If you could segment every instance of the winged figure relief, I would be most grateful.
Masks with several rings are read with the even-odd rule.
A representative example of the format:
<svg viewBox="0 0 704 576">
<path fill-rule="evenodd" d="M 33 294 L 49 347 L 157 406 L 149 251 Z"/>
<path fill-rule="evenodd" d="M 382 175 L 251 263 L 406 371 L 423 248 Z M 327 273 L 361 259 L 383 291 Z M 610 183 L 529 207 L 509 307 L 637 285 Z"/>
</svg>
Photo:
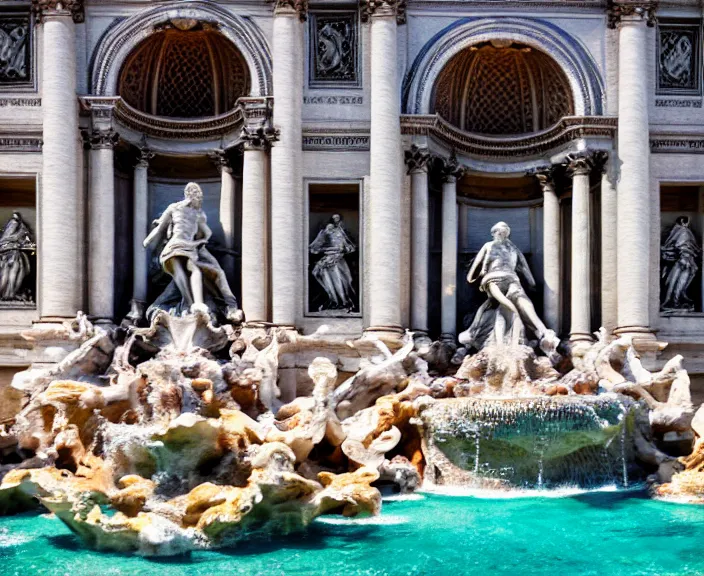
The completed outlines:
<svg viewBox="0 0 704 576">
<path fill-rule="evenodd" d="M 9 31 L 0 29 L 0 78 L 11 79 L 23 79 L 27 77 L 26 54 L 27 31 L 23 26 L 18 26 Z"/>
</svg>

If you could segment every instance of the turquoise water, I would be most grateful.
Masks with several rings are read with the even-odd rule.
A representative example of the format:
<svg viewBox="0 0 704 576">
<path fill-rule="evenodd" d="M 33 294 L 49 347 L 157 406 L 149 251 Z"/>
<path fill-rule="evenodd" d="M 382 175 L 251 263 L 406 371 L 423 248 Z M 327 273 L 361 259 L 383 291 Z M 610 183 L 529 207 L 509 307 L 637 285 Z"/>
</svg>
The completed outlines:
<svg viewBox="0 0 704 576">
<path fill-rule="evenodd" d="M 0 519 L 0 575 L 164 575 L 339 575 L 503 575 L 689 575 L 704 575 L 704 507 L 669 504 L 648 500 L 635 493 L 599 492 L 561 498 L 525 498 L 491 499 L 423 494 L 422 499 L 385 502 L 382 517 L 358 522 L 335 518 L 315 522 L 305 535 L 273 541 L 252 542 L 229 551 L 193 553 L 189 558 L 150 559 L 86 550 L 64 525 L 50 517 L 31 515 Z"/>
</svg>

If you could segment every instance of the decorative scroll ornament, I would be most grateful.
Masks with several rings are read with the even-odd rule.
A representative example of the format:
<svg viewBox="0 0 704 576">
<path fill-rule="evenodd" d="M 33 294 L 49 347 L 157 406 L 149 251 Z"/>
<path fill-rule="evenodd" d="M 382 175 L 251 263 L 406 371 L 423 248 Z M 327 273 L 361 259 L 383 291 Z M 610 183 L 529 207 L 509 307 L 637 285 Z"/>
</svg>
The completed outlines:
<svg viewBox="0 0 704 576">
<path fill-rule="evenodd" d="M 288 12 L 295 12 L 303 23 L 307 18 L 308 4 L 308 0 L 267 0 L 274 3 L 274 11 L 283 13 Z"/>
<path fill-rule="evenodd" d="M 360 0 L 360 14 L 362 22 L 367 22 L 371 16 L 391 16 L 395 15 L 398 24 L 406 24 L 406 0 Z"/>
<path fill-rule="evenodd" d="M 94 129 L 90 132 L 84 130 L 82 134 L 84 142 L 84 147 L 86 150 L 91 149 L 112 149 L 119 141 L 119 133 L 112 129 Z"/>
<path fill-rule="evenodd" d="M 414 144 L 410 149 L 404 152 L 405 162 L 407 166 L 408 175 L 416 172 L 427 172 L 430 163 L 433 159 L 433 157 L 427 148 L 418 146 Z"/>
<path fill-rule="evenodd" d="M 655 26 L 656 20 L 656 12 L 658 5 L 658 0 L 610 0 L 607 10 L 608 27 L 614 29 L 621 21 L 622 17 L 627 16 L 635 16 L 645 20 L 649 27 Z"/>
<path fill-rule="evenodd" d="M 441 171 L 443 182 L 449 182 L 456 181 L 462 178 L 462 177 L 466 171 L 465 167 L 459 164 L 455 152 L 453 151 L 450 157 L 441 161 Z"/>
<path fill-rule="evenodd" d="M 71 13 L 74 22 L 79 23 L 84 22 L 84 11 L 83 0 L 32 0 L 32 10 L 35 14 L 38 22 L 41 22 L 43 16 L 52 12 L 66 11 Z"/>
<path fill-rule="evenodd" d="M 223 172 L 232 173 L 232 164 L 228 154 L 226 150 L 218 149 L 210 152 L 208 155 L 209 158 L 221 173 Z"/>
</svg>

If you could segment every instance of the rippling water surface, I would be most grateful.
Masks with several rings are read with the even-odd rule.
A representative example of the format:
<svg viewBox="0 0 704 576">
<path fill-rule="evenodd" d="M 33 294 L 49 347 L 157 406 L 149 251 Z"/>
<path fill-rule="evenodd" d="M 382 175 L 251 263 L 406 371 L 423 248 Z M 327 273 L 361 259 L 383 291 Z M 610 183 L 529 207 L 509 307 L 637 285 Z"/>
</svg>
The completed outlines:
<svg viewBox="0 0 704 576">
<path fill-rule="evenodd" d="M 428 494 L 415 498 L 385 501 L 382 517 L 362 520 L 319 518 L 305 535 L 291 538 L 252 542 L 227 551 L 193 553 L 185 558 L 151 559 L 86 550 L 69 530 L 55 518 L 35 515 L 0 518 L 0 575 L 101 575 L 266 575 L 451 575 L 629 575 L 704 575 L 704 507 L 661 503 L 642 498 L 640 494 L 602 491 L 555 498 L 531 497 L 501 498 Z"/>
</svg>

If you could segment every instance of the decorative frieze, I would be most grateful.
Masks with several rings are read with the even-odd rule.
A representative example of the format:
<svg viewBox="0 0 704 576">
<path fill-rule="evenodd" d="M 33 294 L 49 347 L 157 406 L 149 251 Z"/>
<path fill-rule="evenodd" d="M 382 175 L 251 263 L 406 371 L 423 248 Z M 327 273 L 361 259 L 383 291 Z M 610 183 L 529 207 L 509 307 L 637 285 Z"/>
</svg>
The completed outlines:
<svg viewBox="0 0 704 576">
<path fill-rule="evenodd" d="M 83 0 L 32 0 L 32 10 L 35 14 L 38 22 L 41 22 L 44 16 L 54 13 L 59 13 L 63 11 L 70 13 L 75 23 L 79 23 L 84 21 L 84 4 Z"/>
<path fill-rule="evenodd" d="M 0 135 L 0 152 L 41 152 L 43 143 L 41 136 L 26 136 L 4 135 Z"/>
<path fill-rule="evenodd" d="M 579 138 L 599 138 L 610 139 L 615 136 L 617 119 L 609 117 L 596 117 L 592 116 L 564 118 L 549 130 L 538 134 L 505 138 L 489 138 L 468 133 L 458 129 L 437 115 L 401 115 L 401 134 L 421 136 L 432 136 L 444 142 L 449 147 L 465 154 L 478 156 L 519 158 L 543 154 L 556 149 L 565 144 Z"/>
<path fill-rule="evenodd" d="M 328 96 L 303 96 L 303 104 L 320 105 L 363 105 L 364 101 L 362 96 L 354 96 L 342 95 L 340 96 L 334 95 Z"/>
<path fill-rule="evenodd" d="M 702 108 L 702 99 L 656 99 L 655 104 L 656 107 L 690 108 Z"/>
<path fill-rule="evenodd" d="M 666 138 L 652 138 L 650 141 L 650 149 L 651 153 L 661 153 L 681 154 L 685 153 L 704 154 L 704 137 L 670 137 Z"/>
<path fill-rule="evenodd" d="M 360 0 L 360 14 L 363 22 L 367 22 L 370 17 L 379 16 L 396 16 L 397 24 L 405 24 L 406 20 L 406 0 Z"/>
<path fill-rule="evenodd" d="M 0 98 L 0 108 L 7 107 L 41 107 L 41 98 Z"/>
<path fill-rule="evenodd" d="M 370 139 L 368 132 L 361 133 L 357 131 L 344 131 L 332 132 L 329 130 L 318 132 L 313 130 L 307 131 L 303 134 L 302 143 L 303 150 L 310 151 L 369 151 Z"/>
<path fill-rule="evenodd" d="M 309 86 L 314 87 L 333 87 L 343 85 L 354 87 L 360 86 L 358 35 L 358 12 L 337 12 L 311 13 L 310 17 L 309 74 Z"/>
<path fill-rule="evenodd" d="M 623 17 L 640 18 L 646 21 L 647 25 L 651 27 L 655 25 L 656 21 L 656 12 L 658 4 L 658 0 L 610 0 L 608 5 L 607 14 L 609 28 L 615 28 L 620 24 Z"/>
<path fill-rule="evenodd" d="M 308 5 L 308 0 L 268 0 L 274 2 L 274 10 L 275 14 L 280 13 L 295 13 L 301 21 L 305 21 L 307 17 Z"/>
<path fill-rule="evenodd" d="M 0 87 L 31 84 L 32 80 L 31 18 L 29 12 L 0 12 Z"/>
<path fill-rule="evenodd" d="M 691 23 L 660 23 L 658 27 L 657 53 L 658 57 L 657 82 L 657 94 L 701 95 L 700 44 L 700 22 Z"/>
<path fill-rule="evenodd" d="M 112 149 L 119 141 L 119 135 L 115 130 L 111 129 L 94 129 L 91 131 L 83 131 L 82 135 L 84 143 L 84 147 L 86 150 L 90 149 L 94 150 L 101 149 Z"/>
</svg>

